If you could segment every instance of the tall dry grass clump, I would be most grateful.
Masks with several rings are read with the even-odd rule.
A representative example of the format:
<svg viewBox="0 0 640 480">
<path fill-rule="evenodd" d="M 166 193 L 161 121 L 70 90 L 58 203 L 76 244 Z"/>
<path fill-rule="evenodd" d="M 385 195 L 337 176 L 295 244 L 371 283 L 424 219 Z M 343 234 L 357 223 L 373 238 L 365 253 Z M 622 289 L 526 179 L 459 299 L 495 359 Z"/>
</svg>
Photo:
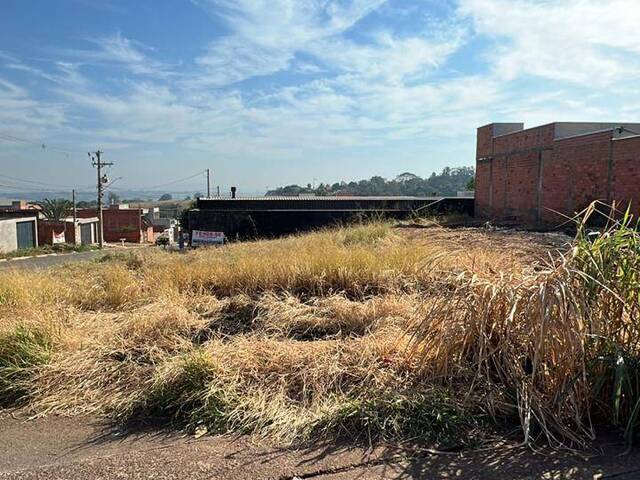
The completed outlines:
<svg viewBox="0 0 640 480">
<path fill-rule="evenodd" d="M 427 316 L 420 320 L 413 331 L 413 351 L 420 360 L 425 381 L 436 381 L 467 392 L 470 397 L 483 396 L 482 407 L 496 418 L 517 414 L 526 443 L 539 435 L 556 444 L 569 442 L 582 445 L 594 436 L 594 421 L 612 423 L 623 428 L 627 441 L 631 442 L 639 423 L 640 405 L 640 320 L 638 316 L 638 302 L 640 298 L 640 234 L 628 212 L 619 220 L 612 219 L 600 232 L 588 232 L 587 223 L 596 207 L 595 203 L 583 216 L 572 250 L 545 269 L 522 276 L 505 275 L 491 281 L 463 273 L 450 282 L 457 286 L 445 297 L 437 298 Z"/>
</svg>

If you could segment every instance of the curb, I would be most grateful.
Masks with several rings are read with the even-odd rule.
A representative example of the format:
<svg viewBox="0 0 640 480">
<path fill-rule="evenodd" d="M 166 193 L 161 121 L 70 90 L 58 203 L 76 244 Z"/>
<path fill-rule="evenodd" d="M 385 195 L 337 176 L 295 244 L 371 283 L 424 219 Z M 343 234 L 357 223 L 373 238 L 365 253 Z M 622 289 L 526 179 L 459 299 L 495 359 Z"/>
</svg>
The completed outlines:
<svg viewBox="0 0 640 480">
<path fill-rule="evenodd" d="M 75 255 L 79 253 L 87 253 L 85 252 L 81 252 L 71 251 L 73 252 L 59 253 L 55 253 L 36 255 L 29 256 L 0 259 L 0 262 L 12 262 L 40 258 L 56 256 L 64 256 Z M 92 250 L 86 251 L 91 252 Z"/>
</svg>

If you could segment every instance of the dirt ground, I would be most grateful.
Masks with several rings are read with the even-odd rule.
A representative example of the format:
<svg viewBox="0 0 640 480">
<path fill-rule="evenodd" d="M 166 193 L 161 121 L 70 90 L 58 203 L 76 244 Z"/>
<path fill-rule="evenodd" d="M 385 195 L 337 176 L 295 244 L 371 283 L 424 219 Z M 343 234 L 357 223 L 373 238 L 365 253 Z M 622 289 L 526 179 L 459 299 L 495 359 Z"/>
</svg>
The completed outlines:
<svg viewBox="0 0 640 480">
<path fill-rule="evenodd" d="M 473 227 L 442 228 L 434 224 L 419 225 L 413 223 L 399 224 L 397 229 L 402 235 L 414 242 L 430 243 L 445 246 L 452 250 L 467 250 L 484 247 L 488 249 L 497 248 L 519 252 L 523 259 L 527 261 L 535 260 L 544 262 L 549 259 L 549 254 L 554 255 L 558 252 L 566 253 L 573 238 L 561 232 L 535 232 L 504 228 L 498 229 L 488 229 Z"/>
<path fill-rule="evenodd" d="M 429 451 L 387 445 L 371 449 L 345 444 L 322 443 L 301 449 L 281 449 L 258 443 L 244 436 L 205 436 L 198 439 L 159 431 L 125 433 L 109 428 L 96 419 L 51 417 L 33 420 L 22 417 L 3 416 L 0 420 L 0 479 L 70 479 L 209 479 L 214 480 L 269 479 L 288 480 L 313 478 L 325 480 L 362 479 L 445 479 L 453 478 L 476 479 L 588 479 L 597 478 L 623 480 L 640 478 L 640 448 L 623 455 L 624 447 L 616 441 L 603 441 L 587 456 L 582 457 L 560 452 L 535 452 L 526 448 L 502 445 L 478 452 L 437 454 Z"/>
</svg>

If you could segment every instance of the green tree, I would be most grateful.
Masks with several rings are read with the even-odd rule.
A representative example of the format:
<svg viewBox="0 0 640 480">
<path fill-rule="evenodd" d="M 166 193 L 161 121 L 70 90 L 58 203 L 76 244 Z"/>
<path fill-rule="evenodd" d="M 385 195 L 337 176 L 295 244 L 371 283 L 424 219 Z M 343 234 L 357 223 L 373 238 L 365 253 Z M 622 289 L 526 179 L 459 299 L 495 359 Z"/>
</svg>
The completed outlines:
<svg viewBox="0 0 640 480">
<path fill-rule="evenodd" d="M 96 208 L 97 206 L 97 200 L 92 200 L 90 201 L 81 201 L 77 202 L 77 208 Z"/>
<path fill-rule="evenodd" d="M 46 219 L 54 221 L 59 221 L 67 217 L 72 213 L 73 205 L 71 201 L 62 198 L 52 199 L 46 198 L 36 204 L 40 207 L 40 211 Z"/>
<path fill-rule="evenodd" d="M 172 200 L 172 195 L 168 193 L 164 193 L 159 199 L 159 201 L 163 201 Z"/>
<path fill-rule="evenodd" d="M 435 195 L 450 196 L 455 196 L 458 191 L 466 189 L 467 184 L 474 178 L 475 171 L 473 167 L 445 167 L 440 174 L 434 172 L 427 178 L 422 178 L 410 172 L 405 172 L 390 181 L 380 176 L 375 176 L 367 180 L 335 183 L 331 185 L 321 183 L 314 191 L 309 184 L 305 187 L 294 185 L 290 185 L 269 191 L 266 195 L 297 195 L 311 193 L 318 195 L 352 195 L 371 196 L 375 195 L 390 196 L 394 195 L 427 196 Z"/>
<path fill-rule="evenodd" d="M 466 189 L 469 190 L 475 190 L 475 177 L 472 177 L 468 182 L 466 186 Z"/>
<path fill-rule="evenodd" d="M 110 191 L 107 196 L 107 204 L 110 205 L 116 205 L 120 203 L 120 196 L 114 192 Z"/>
</svg>

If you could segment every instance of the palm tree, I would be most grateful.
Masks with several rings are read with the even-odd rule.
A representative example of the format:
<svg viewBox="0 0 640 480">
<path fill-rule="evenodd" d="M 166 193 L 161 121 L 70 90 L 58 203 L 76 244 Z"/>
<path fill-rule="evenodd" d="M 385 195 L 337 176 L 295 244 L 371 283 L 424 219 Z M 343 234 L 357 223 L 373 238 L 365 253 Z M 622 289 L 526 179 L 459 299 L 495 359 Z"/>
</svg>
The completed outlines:
<svg viewBox="0 0 640 480">
<path fill-rule="evenodd" d="M 59 221 L 67 217 L 72 211 L 73 205 L 71 201 L 62 198 L 52 199 L 46 198 L 36 204 L 40 207 L 40 211 L 46 219 L 53 221 Z"/>
</svg>

